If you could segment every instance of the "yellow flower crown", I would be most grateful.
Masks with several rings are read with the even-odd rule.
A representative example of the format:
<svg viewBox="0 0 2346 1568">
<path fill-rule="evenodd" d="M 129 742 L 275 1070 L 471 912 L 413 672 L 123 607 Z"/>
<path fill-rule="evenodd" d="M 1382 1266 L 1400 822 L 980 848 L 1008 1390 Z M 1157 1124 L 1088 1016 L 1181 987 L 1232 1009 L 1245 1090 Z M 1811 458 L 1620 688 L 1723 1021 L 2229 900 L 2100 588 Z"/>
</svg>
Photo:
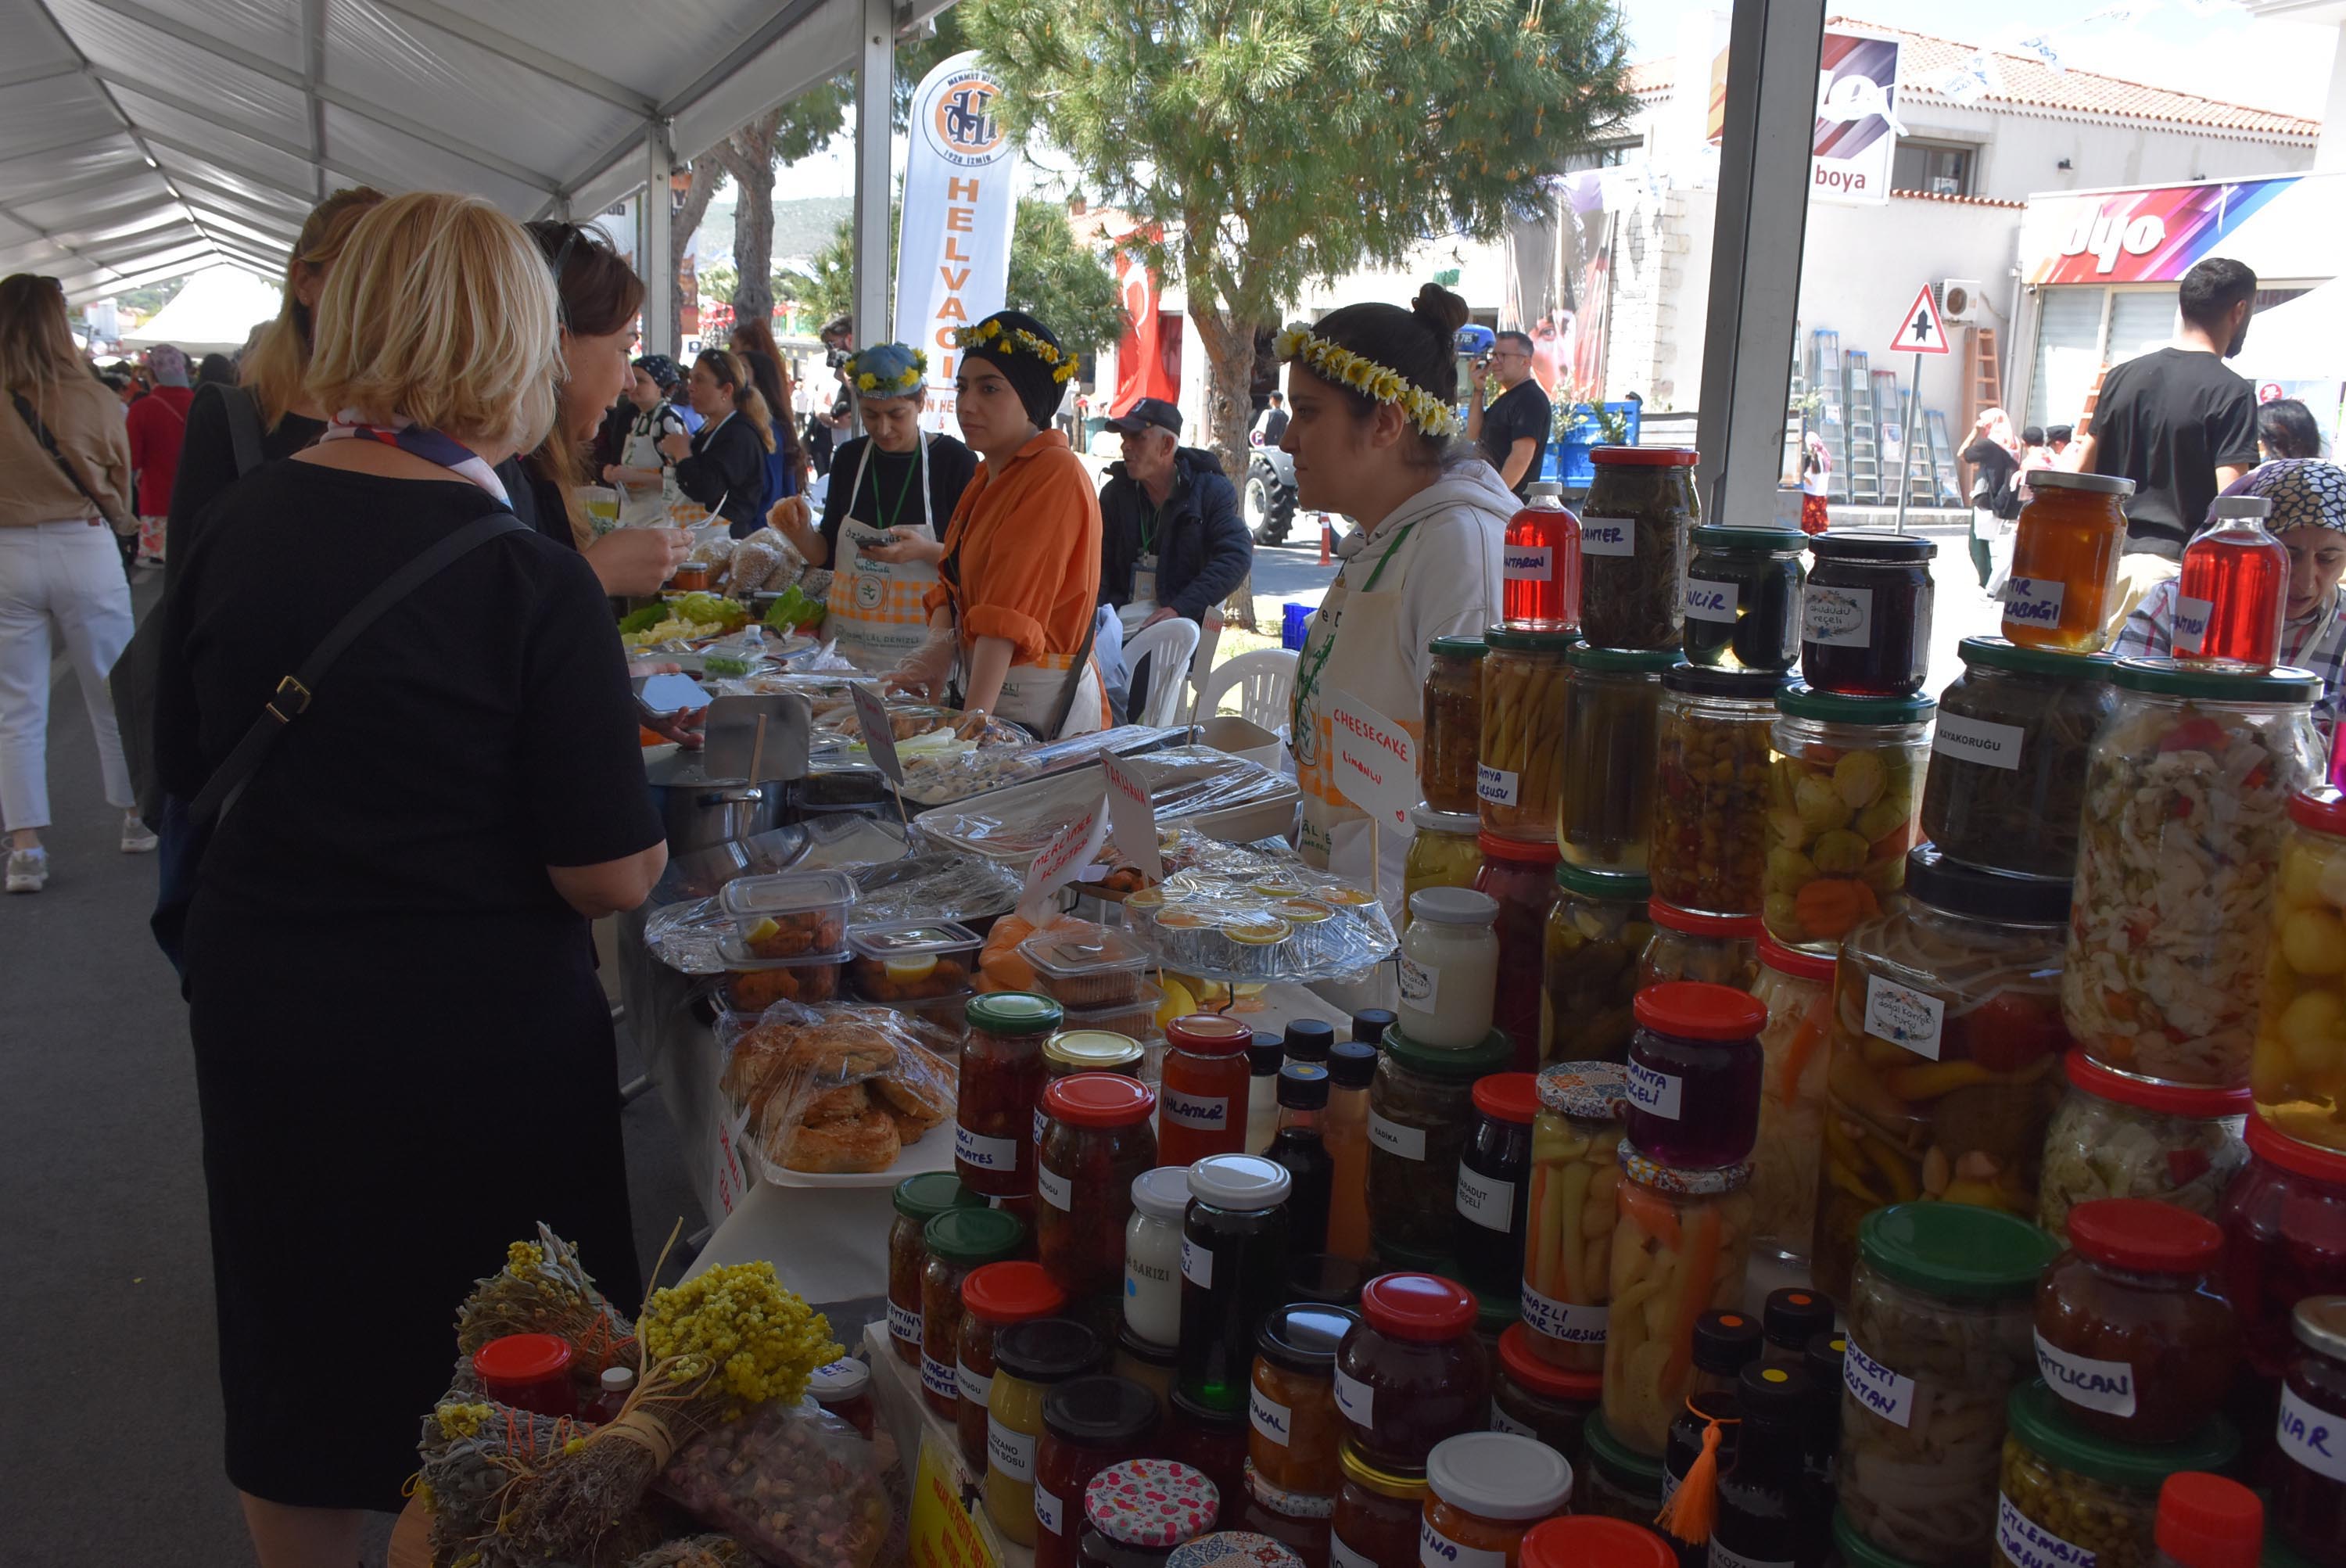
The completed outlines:
<svg viewBox="0 0 2346 1568">
<path fill-rule="evenodd" d="M 911 350 L 909 365 L 899 373 L 886 377 L 860 368 L 864 356 L 859 354 L 851 358 L 846 365 L 859 392 L 868 396 L 902 396 L 919 390 L 925 385 L 928 361 L 924 352 Z"/>
<path fill-rule="evenodd" d="M 1043 338 L 1023 329 L 1005 329 L 998 320 L 988 320 L 974 326 L 954 330 L 954 345 L 964 351 L 982 348 L 999 352 L 1029 352 L 1053 367 L 1052 380 L 1062 384 L 1073 377 L 1078 368 L 1076 357 L 1066 353 Z"/>
<path fill-rule="evenodd" d="M 1441 439 L 1455 436 L 1464 428 L 1454 409 L 1432 393 L 1407 382 L 1402 375 L 1298 326 L 1280 333 L 1273 349 L 1280 362 L 1301 361 L 1321 379 L 1348 388 L 1382 403 L 1396 405 L 1425 433 Z"/>
</svg>

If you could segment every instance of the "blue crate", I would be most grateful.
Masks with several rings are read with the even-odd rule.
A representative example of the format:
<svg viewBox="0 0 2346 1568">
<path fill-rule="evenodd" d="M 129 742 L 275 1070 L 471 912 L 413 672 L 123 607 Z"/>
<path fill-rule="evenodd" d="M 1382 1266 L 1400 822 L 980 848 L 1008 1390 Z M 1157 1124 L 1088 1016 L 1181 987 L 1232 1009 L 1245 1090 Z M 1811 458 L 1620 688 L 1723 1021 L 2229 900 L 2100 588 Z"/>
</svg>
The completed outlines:
<svg viewBox="0 0 2346 1568">
<path fill-rule="evenodd" d="M 1315 611 L 1311 606 L 1290 602 L 1283 605 L 1280 636 L 1280 647 L 1300 653 L 1305 644 L 1307 623 Z"/>
<path fill-rule="evenodd" d="M 1605 443 L 1596 409 L 1627 417 L 1627 444 L 1637 444 L 1643 405 L 1640 402 L 1627 401 L 1599 405 L 1574 404 L 1562 441 L 1551 440 L 1539 477 L 1560 482 L 1568 493 L 1586 493 L 1593 477 L 1593 464 L 1589 455 L 1596 446 Z"/>
</svg>

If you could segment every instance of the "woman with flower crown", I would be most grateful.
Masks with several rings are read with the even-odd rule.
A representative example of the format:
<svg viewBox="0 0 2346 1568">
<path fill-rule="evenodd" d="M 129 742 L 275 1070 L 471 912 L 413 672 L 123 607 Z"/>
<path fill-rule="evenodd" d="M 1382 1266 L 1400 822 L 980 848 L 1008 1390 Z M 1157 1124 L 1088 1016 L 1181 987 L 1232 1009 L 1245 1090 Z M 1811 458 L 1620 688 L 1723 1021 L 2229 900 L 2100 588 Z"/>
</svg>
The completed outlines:
<svg viewBox="0 0 2346 1568">
<path fill-rule="evenodd" d="M 1501 617 L 1501 537 L 1518 503 L 1490 465 L 1459 440 L 1455 334 L 1469 314 L 1462 299 L 1429 284 L 1409 309 L 1371 302 L 1339 309 L 1310 328 L 1292 328 L 1277 340 L 1278 357 L 1288 365 L 1289 423 L 1279 445 L 1294 458 L 1300 509 L 1343 514 L 1360 525 L 1341 545 L 1341 565 L 1308 630 L 1292 686 L 1290 742 L 1304 798 L 1300 847 L 1308 860 L 1369 881 L 1370 824 L 1333 782 L 1331 709 L 1338 693 L 1368 706 L 1419 738 L 1421 698 L 1432 638 L 1480 633 Z M 1388 827 L 1381 833 L 1379 886 L 1388 904 L 1398 910 L 1409 832 Z"/>
</svg>

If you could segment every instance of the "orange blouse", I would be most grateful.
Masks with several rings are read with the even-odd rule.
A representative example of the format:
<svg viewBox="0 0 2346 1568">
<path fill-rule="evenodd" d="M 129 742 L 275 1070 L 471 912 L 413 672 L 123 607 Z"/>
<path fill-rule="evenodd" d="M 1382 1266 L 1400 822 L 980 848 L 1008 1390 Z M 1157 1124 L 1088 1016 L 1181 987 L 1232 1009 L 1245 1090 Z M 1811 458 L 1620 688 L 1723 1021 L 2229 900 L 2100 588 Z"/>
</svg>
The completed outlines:
<svg viewBox="0 0 2346 1568">
<path fill-rule="evenodd" d="M 1061 431 L 1038 433 L 997 477 L 984 463 L 962 494 L 945 534 L 945 564 L 958 566 L 958 585 L 948 576 L 923 597 L 928 612 L 952 602 L 958 613 L 960 640 L 965 648 L 984 636 L 1003 638 L 1013 644 L 1013 664 L 1034 664 L 1046 655 L 1074 656 L 1093 622 L 1101 571 L 1101 519 L 1096 488 Z"/>
</svg>

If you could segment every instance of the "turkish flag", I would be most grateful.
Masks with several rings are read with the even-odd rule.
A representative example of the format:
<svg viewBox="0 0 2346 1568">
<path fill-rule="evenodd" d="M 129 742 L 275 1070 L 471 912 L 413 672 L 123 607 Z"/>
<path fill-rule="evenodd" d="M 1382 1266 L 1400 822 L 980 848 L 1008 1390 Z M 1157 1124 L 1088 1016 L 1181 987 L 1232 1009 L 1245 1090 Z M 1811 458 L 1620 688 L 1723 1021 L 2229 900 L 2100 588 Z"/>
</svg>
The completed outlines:
<svg viewBox="0 0 2346 1568">
<path fill-rule="evenodd" d="M 1159 283 L 1157 275 L 1119 247 L 1115 253 L 1115 270 L 1122 289 L 1124 304 L 1130 324 L 1119 342 L 1117 360 L 1117 379 L 1109 411 L 1110 417 L 1119 416 L 1144 396 L 1175 402 L 1178 399 L 1178 372 L 1168 367 L 1163 322 L 1159 311 Z M 1178 339 L 1171 364 L 1178 367 Z"/>
</svg>

